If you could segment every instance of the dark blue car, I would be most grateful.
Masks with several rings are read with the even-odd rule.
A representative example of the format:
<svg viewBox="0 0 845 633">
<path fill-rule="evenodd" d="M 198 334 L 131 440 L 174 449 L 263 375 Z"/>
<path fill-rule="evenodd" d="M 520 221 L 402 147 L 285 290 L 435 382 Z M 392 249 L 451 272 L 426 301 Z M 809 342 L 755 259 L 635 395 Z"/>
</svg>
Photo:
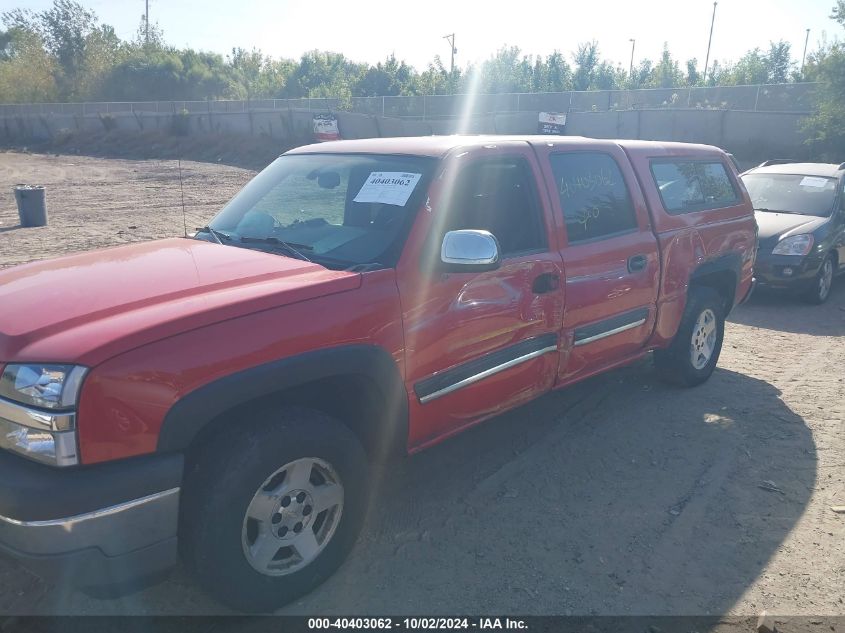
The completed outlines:
<svg viewBox="0 0 845 633">
<path fill-rule="evenodd" d="M 752 199 L 759 231 L 755 276 L 760 287 L 795 290 L 810 302 L 820 304 L 828 299 L 835 276 L 845 270 L 845 168 L 845 164 L 797 163 L 782 161 L 769 161 L 742 174 L 742 179 Z"/>
</svg>

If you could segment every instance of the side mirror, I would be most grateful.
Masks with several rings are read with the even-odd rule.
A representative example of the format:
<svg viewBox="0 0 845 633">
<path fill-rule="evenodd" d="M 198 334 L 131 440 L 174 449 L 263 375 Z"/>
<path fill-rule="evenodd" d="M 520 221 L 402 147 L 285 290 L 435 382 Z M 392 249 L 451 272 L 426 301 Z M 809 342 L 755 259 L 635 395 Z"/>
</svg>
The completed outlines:
<svg viewBox="0 0 845 633">
<path fill-rule="evenodd" d="M 486 230 L 457 230 L 446 233 L 443 240 L 441 250 L 441 262 L 445 270 L 453 272 L 480 272 L 498 269 L 500 262 L 500 249 L 499 244 L 495 236 Z"/>
</svg>

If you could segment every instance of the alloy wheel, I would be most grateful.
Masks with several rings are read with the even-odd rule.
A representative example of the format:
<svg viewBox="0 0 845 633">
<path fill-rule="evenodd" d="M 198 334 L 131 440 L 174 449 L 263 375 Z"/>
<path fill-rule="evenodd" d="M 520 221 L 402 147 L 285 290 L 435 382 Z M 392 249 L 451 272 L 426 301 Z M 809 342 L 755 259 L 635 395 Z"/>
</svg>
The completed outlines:
<svg viewBox="0 0 845 633">
<path fill-rule="evenodd" d="M 328 545 L 341 519 L 344 501 L 344 490 L 340 479 L 329 464 L 318 458 L 302 458 L 287 464 L 268 477 L 253 497 L 247 509 L 242 528 L 242 542 L 245 558 L 256 571 L 269 576 L 282 576 L 296 572 L 311 563 Z"/>
<path fill-rule="evenodd" d="M 716 347 L 718 331 L 716 317 L 713 310 L 707 308 L 699 316 L 693 329 L 690 350 L 691 361 L 694 368 L 700 370 L 704 368 L 710 360 Z"/>
</svg>

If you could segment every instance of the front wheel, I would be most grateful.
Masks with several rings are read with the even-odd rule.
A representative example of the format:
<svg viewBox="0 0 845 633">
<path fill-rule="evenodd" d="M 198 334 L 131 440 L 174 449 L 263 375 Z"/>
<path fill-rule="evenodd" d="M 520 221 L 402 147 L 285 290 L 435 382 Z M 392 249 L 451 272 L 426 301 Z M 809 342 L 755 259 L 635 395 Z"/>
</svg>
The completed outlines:
<svg viewBox="0 0 845 633">
<path fill-rule="evenodd" d="M 677 333 L 671 344 L 667 349 L 655 351 L 654 358 L 656 367 L 663 378 L 670 382 L 686 386 L 695 386 L 706 381 L 714 371 L 721 351 L 724 334 L 724 306 L 721 296 L 714 290 L 707 287 L 692 287 L 689 292 L 686 308 Z"/>
<path fill-rule="evenodd" d="M 366 515 L 368 468 L 365 452 L 354 434 L 342 423 L 316 410 L 292 408 L 273 413 L 256 411 L 252 419 L 235 420 L 192 457 L 187 475 L 181 514 L 180 545 L 186 563 L 205 590 L 221 602 L 242 612 L 270 612 L 314 589 L 337 569 L 353 546 Z"/>
<path fill-rule="evenodd" d="M 828 255 L 822 264 L 812 284 L 805 295 L 807 302 L 814 304 L 822 304 L 828 299 L 832 287 L 834 275 L 834 261 L 832 256 Z"/>
</svg>

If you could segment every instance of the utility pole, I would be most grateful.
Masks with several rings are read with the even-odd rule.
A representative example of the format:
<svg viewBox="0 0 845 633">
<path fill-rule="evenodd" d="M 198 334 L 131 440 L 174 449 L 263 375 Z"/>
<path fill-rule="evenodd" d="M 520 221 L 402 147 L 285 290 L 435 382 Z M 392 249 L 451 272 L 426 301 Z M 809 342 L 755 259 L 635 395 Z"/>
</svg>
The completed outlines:
<svg viewBox="0 0 845 633">
<path fill-rule="evenodd" d="M 145 0 L 145 44 L 149 46 L 149 0 Z"/>
<path fill-rule="evenodd" d="M 629 69 L 629 81 L 633 81 L 633 66 L 634 56 L 635 44 L 636 40 L 632 38 L 628 40 L 632 43 L 631 51 L 631 55 Z"/>
<path fill-rule="evenodd" d="M 454 94 L 454 83 L 455 61 L 455 56 L 457 53 L 457 49 L 455 46 L 455 33 L 447 35 L 443 37 L 449 42 L 451 51 L 450 76 L 450 91 Z"/>
<path fill-rule="evenodd" d="M 807 49 L 810 30 L 808 27 L 806 31 L 805 43 L 802 58 L 800 74 L 803 80 L 804 74 L 804 69 Z"/>
<path fill-rule="evenodd" d="M 712 39 L 717 3 L 718 2 L 714 1 L 713 6 L 713 12 L 711 22 L 710 36 L 709 37 L 706 57 L 703 76 L 703 83 L 706 84 L 706 80 L 709 61 Z"/>
</svg>

